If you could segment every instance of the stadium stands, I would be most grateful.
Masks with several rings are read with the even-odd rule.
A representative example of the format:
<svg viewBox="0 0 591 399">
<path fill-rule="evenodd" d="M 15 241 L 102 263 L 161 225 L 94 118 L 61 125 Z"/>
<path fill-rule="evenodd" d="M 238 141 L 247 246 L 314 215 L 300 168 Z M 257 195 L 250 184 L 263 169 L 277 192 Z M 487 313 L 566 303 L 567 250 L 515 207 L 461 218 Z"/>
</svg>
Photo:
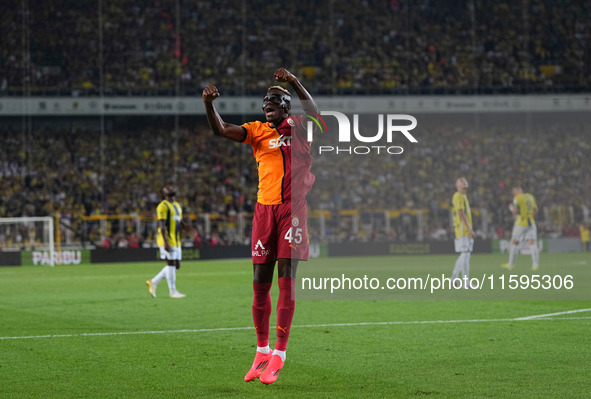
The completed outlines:
<svg viewBox="0 0 591 399">
<path fill-rule="evenodd" d="M 222 2 L 181 2 L 170 0 L 143 3 L 120 0 L 108 1 L 100 11 L 95 3 L 60 0 L 4 8 L 0 49 L 0 93 L 19 95 L 24 93 L 77 95 L 96 94 L 101 88 L 104 93 L 121 95 L 196 94 L 209 82 L 213 82 L 227 94 L 257 93 L 269 83 L 262 65 L 288 65 L 320 94 L 374 93 L 427 93 L 550 92 L 590 88 L 591 66 L 588 49 L 591 8 L 576 0 L 535 0 L 520 2 L 484 0 L 461 2 L 383 0 L 264 3 L 261 7 L 249 7 L 247 2 L 237 0 Z"/>
<path fill-rule="evenodd" d="M 233 218 L 239 212 L 252 212 L 256 196 L 257 172 L 249 147 L 214 138 L 205 127 L 194 129 L 182 128 L 175 144 L 171 130 L 155 127 L 148 129 L 107 132 L 102 139 L 96 132 L 35 130 L 29 136 L 8 130 L 0 132 L 4 144 L 0 149 L 0 190 L 3 194 L 0 213 L 5 216 L 45 215 L 57 212 L 74 220 L 84 216 L 134 214 L 150 217 L 159 198 L 158 189 L 172 176 L 176 176 L 180 200 L 188 214 L 215 214 Z M 475 208 L 488 210 L 490 219 L 489 238 L 500 225 L 509 231 L 512 218 L 506 208 L 511 199 L 510 188 L 515 183 L 532 190 L 543 207 L 573 206 L 578 215 L 590 206 L 591 192 L 586 184 L 591 178 L 588 162 L 591 157 L 591 146 L 586 135 L 590 126 L 572 125 L 568 135 L 556 135 L 557 125 L 533 126 L 529 131 L 522 126 L 495 125 L 483 126 L 477 131 L 469 124 L 431 122 L 423 120 L 420 145 L 408 147 L 404 156 L 374 157 L 316 157 L 313 170 L 317 176 L 316 188 L 309 194 L 310 208 L 336 213 L 350 208 L 363 212 L 380 212 L 397 209 L 426 210 L 427 235 L 448 225 L 447 206 L 453 192 L 453 182 L 458 175 L 466 175 L 471 182 L 470 199 Z M 549 215 L 541 215 L 541 234 L 559 233 L 563 223 L 570 222 L 567 217 L 555 227 Z M 396 238 L 413 239 L 416 235 L 409 236 L 395 231 Z"/>
<path fill-rule="evenodd" d="M 268 70 L 260 65 L 285 65 L 302 77 L 315 96 L 319 94 L 550 93 L 581 91 L 591 88 L 590 35 L 591 7 L 575 0 L 531 0 L 524 2 L 482 0 L 450 2 L 388 0 L 269 2 L 255 8 L 240 0 L 223 2 L 162 0 L 144 3 L 122 0 L 94 3 L 63 0 L 48 2 L 20 2 L 16 7 L 3 7 L 0 40 L 0 96 L 59 95 L 199 95 L 203 87 L 213 81 L 224 95 L 260 94 L 269 84 Z M 186 213 L 234 216 L 240 212 L 251 213 L 256 195 L 256 171 L 249 148 L 210 138 L 202 122 L 202 128 L 181 128 L 176 139 L 170 127 L 155 122 L 151 128 L 109 128 L 102 136 L 90 129 L 65 130 L 52 123 L 31 130 L 7 123 L 0 127 L 0 184 L 2 216 L 59 214 L 72 220 L 94 215 L 119 214 L 152 215 L 161 185 L 175 175 Z M 451 182 L 462 173 L 472 181 L 471 203 L 489 212 L 492 233 L 510 229 L 510 216 L 506 210 L 511 185 L 518 183 L 533 190 L 539 202 L 550 209 L 540 228 L 542 234 L 557 233 L 574 219 L 560 209 L 572 207 L 577 217 L 590 211 L 588 126 L 547 124 L 542 126 L 474 126 L 449 123 L 429 124 L 421 120 L 421 146 L 408 148 L 405 156 L 363 166 L 342 158 L 337 168 L 327 159 L 316 160 L 317 188 L 310 195 L 311 208 L 334 213 L 353 208 L 365 212 L 393 209 L 426 210 L 427 236 L 445 238 Z M 393 231 L 390 238 L 413 239 L 406 231 Z M 218 236 L 202 239 L 226 242 L 222 231 Z M 147 230 L 139 241 L 151 236 Z"/>
</svg>

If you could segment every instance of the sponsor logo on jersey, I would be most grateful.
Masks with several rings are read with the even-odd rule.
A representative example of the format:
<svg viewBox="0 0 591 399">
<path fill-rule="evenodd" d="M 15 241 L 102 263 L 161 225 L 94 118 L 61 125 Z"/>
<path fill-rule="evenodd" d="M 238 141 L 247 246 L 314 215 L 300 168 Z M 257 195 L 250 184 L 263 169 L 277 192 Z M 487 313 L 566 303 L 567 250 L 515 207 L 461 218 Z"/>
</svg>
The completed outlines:
<svg viewBox="0 0 591 399">
<path fill-rule="evenodd" d="M 269 142 L 269 149 L 274 149 L 283 146 L 291 146 L 291 136 L 283 136 L 283 135 L 278 138 L 270 139 Z"/>
</svg>

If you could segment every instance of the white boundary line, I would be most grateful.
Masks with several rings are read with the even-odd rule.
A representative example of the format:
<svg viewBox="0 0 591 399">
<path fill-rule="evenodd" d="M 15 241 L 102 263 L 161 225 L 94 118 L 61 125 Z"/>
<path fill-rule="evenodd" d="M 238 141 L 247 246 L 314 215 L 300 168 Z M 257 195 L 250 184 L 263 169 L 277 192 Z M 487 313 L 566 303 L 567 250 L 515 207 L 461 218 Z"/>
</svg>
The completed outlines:
<svg viewBox="0 0 591 399">
<path fill-rule="evenodd" d="M 406 321 L 374 322 L 346 323 L 295 325 L 291 328 L 343 327 L 358 326 L 402 325 L 433 324 L 481 323 L 490 322 L 503 322 L 551 320 L 586 320 L 591 319 L 591 317 L 569 317 L 554 319 L 550 318 L 554 316 L 584 312 L 590 312 L 591 308 L 587 308 L 539 315 L 535 315 L 517 318 L 489 319 L 446 320 Z M 91 333 L 69 334 L 42 335 L 32 336 L 12 336 L 0 337 L 0 340 L 9 340 L 28 339 L 51 338 L 85 337 L 104 336 L 146 335 L 153 334 L 192 333 L 230 331 L 250 330 L 254 327 L 229 327 L 227 328 L 193 329 L 148 331 L 120 332 Z"/>
<path fill-rule="evenodd" d="M 516 318 L 515 320 L 532 320 L 536 319 L 549 317 L 562 315 L 569 314 L 584 312 L 590 312 L 591 308 L 586 308 L 588 309 L 579 309 L 560 312 L 545 314 L 528 316 L 520 318 Z"/>
</svg>

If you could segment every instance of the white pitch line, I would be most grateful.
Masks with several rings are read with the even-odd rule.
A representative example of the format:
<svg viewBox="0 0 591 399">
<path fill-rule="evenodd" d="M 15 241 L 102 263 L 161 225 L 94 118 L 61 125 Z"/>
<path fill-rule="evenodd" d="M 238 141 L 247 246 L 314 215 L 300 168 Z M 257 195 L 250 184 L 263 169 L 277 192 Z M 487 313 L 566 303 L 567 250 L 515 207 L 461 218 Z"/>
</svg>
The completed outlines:
<svg viewBox="0 0 591 399">
<path fill-rule="evenodd" d="M 294 328 L 342 327 L 357 326 L 403 325 L 434 324 L 480 323 L 491 322 L 507 322 L 539 320 L 572 320 L 591 319 L 590 317 L 577 317 L 554 319 L 549 318 L 550 316 L 574 313 L 585 311 L 591 311 L 591 309 L 581 309 L 579 310 L 562 312 L 545 315 L 540 315 L 518 318 L 490 319 L 445 320 L 405 321 L 373 322 L 345 323 L 295 325 L 291 327 Z M 230 331 L 250 330 L 254 327 L 229 327 L 226 328 L 192 329 L 148 331 L 120 332 L 90 333 L 70 334 L 61 334 L 49 335 L 0 337 L 0 340 L 9 340 L 28 339 L 51 338 L 85 337 L 102 336 L 148 335 L 153 334 L 192 333 Z"/>
<path fill-rule="evenodd" d="M 128 335 L 140 335 L 155 334 L 178 333 L 193 333 L 204 332 L 227 331 L 248 330 L 254 327 L 235 327 L 233 328 L 224 328 L 202 329 L 167 330 L 123 332 L 88 333 L 72 334 L 64 334 L 29 336 L 0 337 L 0 340 L 17 339 L 51 338 L 83 337 L 96 336 L 105 336 Z"/>
<path fill-rule="evenodd" d="M 549 317 L 562 315 L 569 314 L 584 312 L 590 312 L 591 308 L 586 308 L 588 309 L 579 309 L 560 312 L 545 314 L 528 316 L 514 319 L 519 321 L 524 320 L 530 320 Z"/>
</svg>

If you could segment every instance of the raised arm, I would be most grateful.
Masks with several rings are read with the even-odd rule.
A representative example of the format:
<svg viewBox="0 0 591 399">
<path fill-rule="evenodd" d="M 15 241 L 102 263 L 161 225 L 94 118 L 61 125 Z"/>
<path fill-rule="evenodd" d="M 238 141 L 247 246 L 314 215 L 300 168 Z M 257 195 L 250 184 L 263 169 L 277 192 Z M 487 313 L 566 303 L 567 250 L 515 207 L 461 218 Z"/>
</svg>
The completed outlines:
<svg viewBox="0 0 591 399">
<path fill-rule="evenodd" d="M 305 113 L 317 113 L 318 109 L 316 104 L 311 96 L 301 83 L 297 77 L 290 72 L 284 68 L 279 68 L 274 75 L 276 80 L 280 82 L 287 82 L 290 84 L 300 100 Z"/>
<path fill-rule="evenodd" d="M 220 136 L 225 137 L 238 142 L 243 142 L 246 137 L 246 131 L 243 127 L 225 122 L 223 120 L 215 108 L 213 101 L 219 96 L 219 92 L 215 86 L 211 85 L 204 89 L 202 94 L 208 122 L 214 134 Z"/>
</svg>

